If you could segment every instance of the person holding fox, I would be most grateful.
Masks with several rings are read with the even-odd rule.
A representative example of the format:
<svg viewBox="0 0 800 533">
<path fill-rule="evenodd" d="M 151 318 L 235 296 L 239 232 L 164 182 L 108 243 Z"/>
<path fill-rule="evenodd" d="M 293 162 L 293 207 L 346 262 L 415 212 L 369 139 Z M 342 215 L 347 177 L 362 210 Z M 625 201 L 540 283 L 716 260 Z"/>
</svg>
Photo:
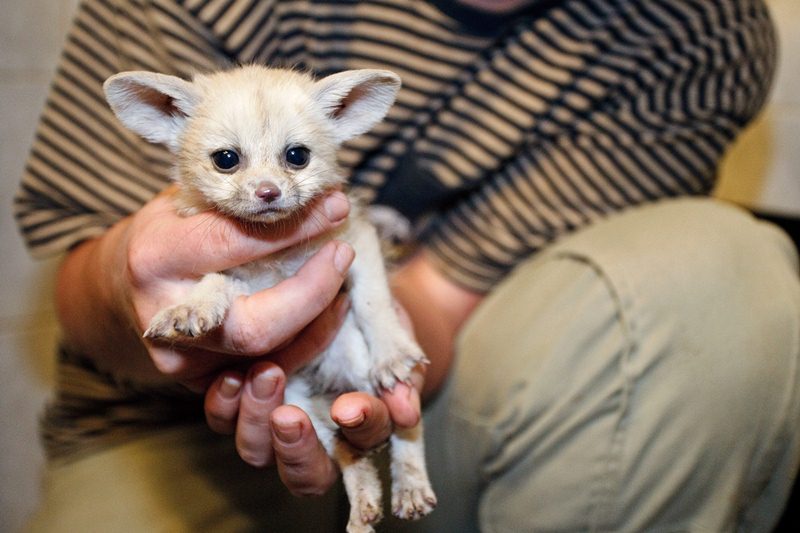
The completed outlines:
<svg viewBox="0 0 800 533">
<path fill-rule="evenodd" d="M 291 276 L 270 287 L 232 298 L 223 322 L 207 334 L 166 341 L 143 336 L 156 312 L 183 301 L 202 277 L 275 256 L 341 228 L 356 205 L 334 188 L 312 200 L 307 215 L 273 227 L 244 223 L 214 211 L 178 214 L 173 167 L 228 166 L 240 146 L 220 146 L 199 159 L 181 158 L 126 131 L 104 101 L 103 81 L 121 71 L 153 71 L 187 80 L 240 63 L 305 70 L 319 79 L 351 69 L 388 69 L 403 80 L 394 105 L 373 129 L 343 144 L 337 158 L 351 191 L 402 238 L 390 278 L 398 314 L 430 360 L 391 389 L 341 394 L 327 413 L 350 446 L 365 451 L 382 446 L 394 428 L 416 427 L 425 399 L 426 455 L 438 508 L 415 523 L 383 522 L 381 530 L 452 531 L 619 530 L 771 530 L 781 513 L 800 461 L 799 297 L 796 252 L 784 233 L 708 196 L 723 151 L 764 104 L 774 68 L 776 43 L 763 1 L 481 0 L 258 1 L 86 1 L 79 8 L 15 203 L 20 228 L 36 256 L 65 252 L 55 296 L 65 335 L 59 357 L 59 387 L 43 419 L 43 437 L 51 459 L 43 504 L 30 525 L 36 531 L 111 529 L 333 531 L 347 521 L 336 491 L 339 472 L 321 444 L 307 411 L 283 403 L 287 382 L 333 342 L 354 303 L 347 295 L 354 247 L 337 239 L 323 245 Z M 267 134 L 286 127 L 267 112 L 249 117 Z M 331 117 L 359 101 L 361 89 L 343 94 Z M 178 105 L 162 124 L 168 131 L 189 113 Z M 145 94 L 154 107 L 174 105 L 174 95 Z M 276 190 L 264 184 L 260 197 L 276 200 Z M 289 92 L 270 105 L 288 109 Z M 296 500 L 288 492 L 320 498 Z M 223 92 L 238 94 L 233 82 Z"/>
</svg>

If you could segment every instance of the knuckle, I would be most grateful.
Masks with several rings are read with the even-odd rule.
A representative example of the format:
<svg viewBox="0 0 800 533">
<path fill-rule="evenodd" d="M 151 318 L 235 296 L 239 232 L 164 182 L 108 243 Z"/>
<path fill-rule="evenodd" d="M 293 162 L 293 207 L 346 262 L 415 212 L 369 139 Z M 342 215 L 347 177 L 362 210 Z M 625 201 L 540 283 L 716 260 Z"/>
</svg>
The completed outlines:
<svg viewBox="0 0 800 533">
<path fill-rule="evenodd" d="M 264 321 L 259 322 L 252 317 L 263 317 L 263 313 L 259 314 L 257 309 L 253 309 L 245 298 L 242 313 L 237 313 L 236 320 L 229 320 L 227 324 L 227 333 L 228 341 L 233 351 L 245 355 L 258 356 L 275 349 L 276 343 Z"/>
<path fill-rule="evenodd" d="M 233 351 L 240 354 L 247 355 L 258 355 L 270 351 L 263 346 L 264 343 L 255 335 L 255 328 L 248 323 L 238 323 L 229 333 L 229 342 Z"/>
<path fill-rule="evenodd" d="M 287 487 L 292 495 L 296 497 L 311 498 L 318 498 L 324 496 L 328 491 L 330 489 L 331 483 L 326 483 L 323 485 L 318 483 L 316 484 L 305 484 L 298 486 Z"/>
<path fill-rule="evenodd" d="M 143 235 L 147 234 L 143 231 L 130 231 L 126 247 L 127 257 L 130 263 L 136 263 L 145 258 L 146 256 L 146 252 L 152 247 L 152 242 Z"/>
<path fill-rule="evenodd" d="M 389 435 L 388 431 L 380 434 L 360 435 L 346 435 L 348 441 L 353 447 L 362 452 L 367 452 L 379 449 L 388 443 Z"/>
<path fill-rule="evenodd" d="M 250 465 L 258 468 L 270 466 L 272 463 L 272 457 L 267 447 L 259 449 L 252 448 L 246 445 L 237 446 L 237 450 L 240 457 L 243 461 Z"/>
<path fill-rule="evenodd" d="M 252 428 L 258 428 L 262 430 L 266 433 L 269 431 L 270 427 L 269 417 L 271 412 L 267 410 L 259 410 L 243 409 L 239 414 L 238 420 L 240 424 Z"/>
<path fill-rule="evenodd" d="M 235 429 L 234 420 L 218 413 L 207 411 L 206 414 L 207 425 L 215 432 L 220 434 L 229 435 L 233 433 Z"/>
<path fill-rule="evenodd" d="M 317 468 L 312 468 L 311 465 L 305 464 L 301 468 L 295 467 L 287 467 L 285 463 L 282 466 L 282 478 L 289 491 L 295 496 L 300 497 L 319 497 L 323 496 L 328 492 L 335 482 L 337 478 L 335 468 L 330 461 L 327 461 L 321 470 L 317 464 Z"/>
<path fill-rule="evenodd" d="M 318 284 L 309 284 L 307 293 L 308 297 L 308 304 L 319 312 L 328 307 L 339 292 L 340 284 L 336 278 L 320 277 Z"/>
<path fill-rule="evenodd" d="M 139 237 L 133 236 L 126 250 L 126 273 L 128 278 L 133 285 L 139 287 L 145 285 L 152 277 L 152 269 L 156 259 L 153 252 L 152 243 L 143 242 Z"/>
<path fill-rule="evenodd" d="M 165 376 L 176 377 L 180 374 L 181 366 L 180 355 L 171 350 L 163 348 L 150 348 L 149 352 L 150 358 L 157 370 Z"/>
</svg>

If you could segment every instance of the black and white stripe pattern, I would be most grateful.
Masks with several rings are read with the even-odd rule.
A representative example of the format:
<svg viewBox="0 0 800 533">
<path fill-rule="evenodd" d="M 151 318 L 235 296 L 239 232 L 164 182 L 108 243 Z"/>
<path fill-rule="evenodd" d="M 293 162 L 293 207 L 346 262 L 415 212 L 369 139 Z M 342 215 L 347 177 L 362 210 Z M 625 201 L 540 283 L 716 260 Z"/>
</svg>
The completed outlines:
<svg viewBox="0 0 800 533">
<path fill-rule="evenodd" d="M 107 109 L 101 94 L 101 81 L 118 70 L 146 69 L 185 75 L 243 61 L 305 67 L 322 74 L 349 68 L 387 67 L 401 74 L 405 85 L 388 119 L 374 131 L 347 146 L 341 161 L 353 174 L 353 183 L 413 218 L 428 214 L 430 223 L 423 237 L 448 276 L 470 288 L 485 292 L 514 265 L 560 235 L 627 206 L 674 195 L 706 193 L 711 187 L 718 159 L 736 133 L 762 105 L 774 65 L 774 41 L 765 7 L 757 0 L 689 1 L 569 0 L 537 6 L 513 20 L 483 19 L 483 28 L 451 17 L 446 3 L 392 0 L 357 2 L 225 0 L 90 0 L 83 4 L 68 42 L 17 200 L 17 216 L 32 249 L 40 255 L 61 251 L 137 209 L 168 181 L 169 157 L 161 148 L 148 145 L 120 128 Z"/>
<path fill-rule="evenodd" d="M 764 4 L 757 0 L 542 0 L 513 20 L 479 16 L 445 0 L 337 0 L 86 0 L 81 6 L 60 64 L 16 201 L 17 219 L 33 252 L 39 256 L 61 252 L 132 213 L 168 183 L 171 159 L 165 149 L 144 142 L 119 125 L 103 101 L 102 81 L 120 70 L 146 69 L 182 75 L 242 62 L 304 67 L 322 75 L 349 68 L 390 68 L 402 76 L 404 85 L 388 118 L 374 130 L 346 146 L 341 158 L 355 185 L 376 201 L 391 205 L 426 228 L 421 238 L 442 270 L 459 285 L 485 292 L 519 262 L 559 236 L 619 209 L 669 196 L 706 193 L 712 185 L 718 159 L 737 132 L 762 107 L 775 61 L 774 37 Z M 86 446 L 87 441 L 108 441 L 179 417 L 173 396 L 162 402 L 158 393 L 122 389 L 98 374 L 80 356 L 65 354 L 60 364 L 59 397 L 45 416 L 45 435 L 50 455 L 66 455 Z"/>
</svg>

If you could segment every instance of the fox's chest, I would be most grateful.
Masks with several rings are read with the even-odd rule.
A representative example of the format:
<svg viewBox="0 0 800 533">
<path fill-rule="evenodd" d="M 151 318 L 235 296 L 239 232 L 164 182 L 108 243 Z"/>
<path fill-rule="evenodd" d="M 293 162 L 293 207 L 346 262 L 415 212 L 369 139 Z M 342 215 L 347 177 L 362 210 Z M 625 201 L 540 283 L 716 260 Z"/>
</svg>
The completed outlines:
<svg viewBox="0 0 800 533">
<path fill-rule="evenodd" d="M 325 242 L 314 242 L 305 243 L 289 248 L 265 258 L 230 269 L 225 273 L 245 283 L 249 288 L 251 294 L 264 289 L 269 288 L 294 275 L 307 261 L 310 257 L 314 255 Z"/>
</svg>

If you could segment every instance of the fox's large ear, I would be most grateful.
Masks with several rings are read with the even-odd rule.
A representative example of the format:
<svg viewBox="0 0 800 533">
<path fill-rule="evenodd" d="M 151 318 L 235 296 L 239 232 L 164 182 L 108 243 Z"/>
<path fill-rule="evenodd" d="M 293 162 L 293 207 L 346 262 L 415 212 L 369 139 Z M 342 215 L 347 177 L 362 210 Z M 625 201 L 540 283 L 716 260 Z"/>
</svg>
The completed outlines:
<svg viewBox="0 0 800 533">
<path fill-rule="evenodd" d="M 333 123 L 333 131 L 339 143 L 368 131 L 384 117 L 393 103 L 401 84 L 400 77 L 391 71 L 363 69 L 346 71 L 328 76 L 316 82 L 313 97 Z"/>
<path fill-rule="evenodd" d="M 129 129 L 152 142 L 163 143 L 173 150 L 177 148 L 178 139 L 185 126 L 187 117 L 191 115 L 199 100 L 199 96 L 194 86 L 189 82 L 177 77 L 149 72 L 136 71 L 119 73 L 107 79 L 103 86 L 107 101 L 119 120 Z"/>
</svg>

